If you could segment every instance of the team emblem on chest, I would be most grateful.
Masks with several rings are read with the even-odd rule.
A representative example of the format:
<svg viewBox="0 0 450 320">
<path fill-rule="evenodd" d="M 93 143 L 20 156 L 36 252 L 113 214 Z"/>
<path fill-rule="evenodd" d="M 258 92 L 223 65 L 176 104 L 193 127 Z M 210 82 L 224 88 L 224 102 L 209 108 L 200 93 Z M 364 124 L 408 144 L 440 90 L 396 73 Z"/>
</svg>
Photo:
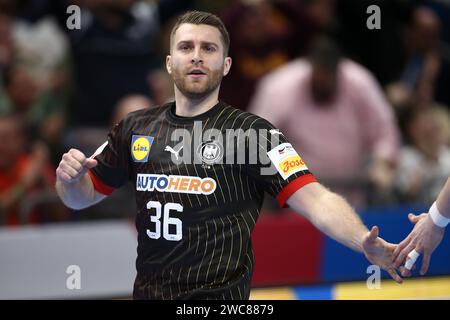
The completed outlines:
<svg viewBox="0 0 450 320">
<path fill-rule="evenodd" d="M 211 140 L 201 143 L 197 149 L 197 153 L 202 162 L 202 166 L 206 168 L 210 168 L 212 164 L 218 163 L 222 160 L 223 154 L 223 148 L 220 144 L 215 141 Z"/>
</svg>

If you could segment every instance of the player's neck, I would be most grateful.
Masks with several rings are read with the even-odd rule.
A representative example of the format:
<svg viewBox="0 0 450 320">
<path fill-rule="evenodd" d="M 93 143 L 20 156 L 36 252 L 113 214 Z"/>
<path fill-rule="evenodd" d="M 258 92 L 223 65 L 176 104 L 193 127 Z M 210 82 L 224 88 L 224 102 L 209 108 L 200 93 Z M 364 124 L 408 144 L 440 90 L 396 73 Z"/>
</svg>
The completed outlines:
<svg viewBox="0 0 450 320">
<path fill-rule="evenodd" d="M 191 99 L 182 94 L 179 90 L 175 89 L 175 98 L 176 106 L 175 115 L 183 117 L 193 117 L 201 114 L 206 112 L 216 105 L 218 102 L 219 88 L 218 88 L 212 92 L 208 95 L 199 99 Z"/>
</svg>

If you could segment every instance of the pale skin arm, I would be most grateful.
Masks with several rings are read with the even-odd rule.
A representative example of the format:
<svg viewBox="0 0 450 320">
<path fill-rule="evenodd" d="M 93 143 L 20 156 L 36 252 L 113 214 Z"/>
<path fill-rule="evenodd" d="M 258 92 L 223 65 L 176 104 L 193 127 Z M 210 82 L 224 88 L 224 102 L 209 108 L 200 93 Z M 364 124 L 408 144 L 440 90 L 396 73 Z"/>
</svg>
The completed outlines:
<svg viewBox="0 0 450 320">
<path fill-rule="evenodd" d="M 415 225 L 410 234 L 399 244 L 394 253 L 396 265 L 399 266 L 406 262 L 407 256 L 414 248 L 418 253 L 423 254 L 422 267 L 421 265 L 420 274 L 423 275 L 427 273 L 431 259 L 431 255 L 441 242 L 445 233 L 445 229 L 438 226 L 434 223 L 427 212 L 417 216 L 410 213 L 408 216 L 409 220 Z M 436 201 L 436 205 L 441 215 L 447 218 L 450 218 L 450 178 L 448 178 L 443 188 L 439 194 Z M 402 268 L 402 276 L 410 276 L 411 272 L 405 268 Z"/>
<path fill-rule="evenodd" d="M 438 209 L 443 216 L 447 218 L 450 218 L 450 177 L 449 177 L 446 182 L 446 183 L 438 196 L 437 201 L 437 205 Z"/>
<path fill-rule="evenodd" d="M 314 182 L 306 185 L 297 191 L 287 200 L 287 204 L 295 211 L 302 215 L 321 231 L 331 238 L 356 251 L 363 253 L 370 262 L 386 270 L 396 282 L 401 283 L 402 279 L 397 273 L 394 265 L 393 254 L 396 245 L 387 242 L 378 236 L 378 227 L 374 227 L 369 231 L 356 213 L 344 199 L 338 195 L 328 190 L 318 182 Z"/>
<path fill-rule="evenodd" d="M 60 163 L 56 171 L 57 180 L 56 185 L 56 190 L 63 203 L 70 208 L 77 210 L 83 209 L 93 205 L 103 200 L 106 196 L 96 191 L 95 190 L 91 180 L 87 173 L 87 171 L 97 165 L 97 161 L 92 158 L 88 158 L 80 151 L 76 149 L 71 149 L 70 151 L 64 154 Z"/>
</svg>

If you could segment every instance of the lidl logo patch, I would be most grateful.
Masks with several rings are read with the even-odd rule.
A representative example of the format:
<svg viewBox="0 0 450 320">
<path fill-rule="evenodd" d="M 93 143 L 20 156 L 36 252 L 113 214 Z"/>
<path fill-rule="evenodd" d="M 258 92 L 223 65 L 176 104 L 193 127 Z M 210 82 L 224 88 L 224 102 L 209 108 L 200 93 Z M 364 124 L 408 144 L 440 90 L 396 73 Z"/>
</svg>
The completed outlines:
<svg viewBox="0 0 450 320">
<path fill-rule="evenodd" d="M 134 162 L 147 162 L 150 151 L 150 149 L 154 139 L 154 137 L 148 136 L 137 135 L 133 135 L 132 137 L 131 146 L 131 151 L 132 157 Z"/>
</svg>

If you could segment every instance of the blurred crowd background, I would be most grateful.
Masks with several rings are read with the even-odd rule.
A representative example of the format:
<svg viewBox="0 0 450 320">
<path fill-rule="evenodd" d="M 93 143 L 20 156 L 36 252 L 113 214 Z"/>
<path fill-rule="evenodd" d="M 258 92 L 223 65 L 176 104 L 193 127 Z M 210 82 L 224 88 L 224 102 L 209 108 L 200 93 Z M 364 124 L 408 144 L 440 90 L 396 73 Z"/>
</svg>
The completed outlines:
<svg viewBox="0 0 450 320">
<path fill-rule="evenodd" d="M 169 51 L 169 34 L 177 15 L 190 8 L 213 12 L 222 18 L 230 33 L 233 67 L 221 86 L 221 99 L 236 107 L 265 117 L 285 134 L 323 185 L 345 196 L 357 210 L 375 206 L 391 206 L 404 203 L 430 204 L 450 174 L 450 5 L 449 1 L 367 0 L 163 0 L 158 1 L 116 0 L 0 0 L 0 224 L 12 227 L 23 224 L 110 218 L 131 218 L 135 213 L 133 191 L 130 186 L 118 190 L 104 202 L 81 212 L 73 212 L 62 205 L 54 191 L 55 171 L 63 153 L 73 147 L 90 154 L 105 141 L 108 130 L 129 112 L 162 104 L 172 99 L 173 85 L 165 70 L 165 57 Z M 381 8 L 381 29 L 369 29 L 366 23 L 370 16 L 365 10 L 374 3 Z M 69 30 L 66 22 L 72 14 L 66 10 L 73 3 L 81 8 L 80 29 Z M 271 211 L 275 204 L 269 200 L 263 206 Z"/>
</svg>

